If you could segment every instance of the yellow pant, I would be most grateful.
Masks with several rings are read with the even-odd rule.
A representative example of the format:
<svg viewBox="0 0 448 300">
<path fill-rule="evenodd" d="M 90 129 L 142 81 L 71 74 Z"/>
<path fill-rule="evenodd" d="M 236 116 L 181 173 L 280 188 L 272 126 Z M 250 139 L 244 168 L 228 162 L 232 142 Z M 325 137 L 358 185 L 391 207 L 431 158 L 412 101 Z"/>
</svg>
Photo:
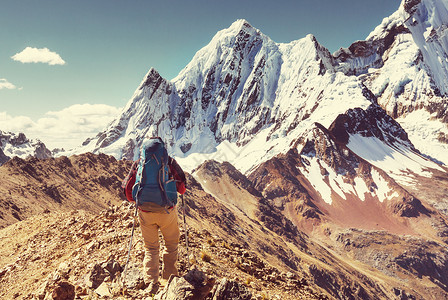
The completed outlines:
<svg viewBox="0 0 448 300">
<path fill-rule="evenodd" d="M 143 262 L 145 274 L 145 282 L 158 281 L 159 275 L 159 235 L 158 230 L 160 229 L 164 239 L 165 247 L 163 254 L 163 265 L 162 278 L 168 279 L 171 274 L 178 275 L 177 263 L 178 253 L 178 247 L 180 234 L 179 230 L 177 209 L 176 207 L 169 210 L 169 214 L 166 212 L 145 212 L 139 211 L 139 216 L 140 226 L 145 246 L 145 257 Z"/>
</svg>

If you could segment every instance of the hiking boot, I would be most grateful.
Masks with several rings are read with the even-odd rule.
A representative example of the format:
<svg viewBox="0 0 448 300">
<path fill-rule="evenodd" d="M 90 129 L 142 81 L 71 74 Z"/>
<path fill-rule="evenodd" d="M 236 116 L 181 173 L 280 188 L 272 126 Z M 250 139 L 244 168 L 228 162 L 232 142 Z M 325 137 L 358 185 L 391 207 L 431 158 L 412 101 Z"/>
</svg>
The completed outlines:
<svg viewBox="0 0 448 300">
<path fill-rule="evenodd" d="M 151 295 L 155 295 L 156 294 L 158 290 L 160 285 L 158 281 L 152 281 L 147 288 L 147 290 Z"/>
<path fill-rule="evenodd" d="M 166 287 L 168 283 L 168 280 L 166 279 L 160 279 L 159 283 L 160 281 L 160 283 L 159 287 L 162 288 Z"/>
</svg>

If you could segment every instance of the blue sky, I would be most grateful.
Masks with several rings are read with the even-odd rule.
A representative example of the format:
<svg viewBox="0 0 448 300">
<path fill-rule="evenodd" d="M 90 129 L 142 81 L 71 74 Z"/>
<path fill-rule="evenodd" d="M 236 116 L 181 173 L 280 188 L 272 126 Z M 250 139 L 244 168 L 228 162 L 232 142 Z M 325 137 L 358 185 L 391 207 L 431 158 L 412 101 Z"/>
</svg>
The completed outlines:
<svg viewBox="0 0 448 300">
<path fill-rule="evenodd" d="M 76 1 L 58 0 L 0 0 L 0 130 L 20 130 L 51 144 L 50 147 L 61 146 L 70 141 L 61 139 L 83 124 L 90 124 L 89 129 L 79 129 L 79 139 L 103 126 L 106 118 L 118 113 L 118 108 L 125 105 L 150 67 L 156 68 L 164 78 L 171 79 L 189 62 L 195 53 L 209 42 L 217 31 L 228 27 L 237 19 L 245 19 L 276 42 L 288 42 L 302 38 L 310 33 L 316 36 L 319 42 L 333 52 L 341 47 L 347 47 L 354 41 L 364 39 L 382 20 L 398 9 L 401 1 L 381 0 L 374 1 L 360 0 L 299 0 L 253 1 L 231 0 L 226 1 L 200 0 L 183 1 L 103 0 Z M 28 47 L 39 49 L 47 48 L 50 54 L 58 55 L 65 64 L 33 63 L 23 63 L 12 58 Z M 63 133 L 58 143 L 57 138 L 42 132 L 57 125 L 66 115 L 71 115 L 73 124 Z"/>
</svg>

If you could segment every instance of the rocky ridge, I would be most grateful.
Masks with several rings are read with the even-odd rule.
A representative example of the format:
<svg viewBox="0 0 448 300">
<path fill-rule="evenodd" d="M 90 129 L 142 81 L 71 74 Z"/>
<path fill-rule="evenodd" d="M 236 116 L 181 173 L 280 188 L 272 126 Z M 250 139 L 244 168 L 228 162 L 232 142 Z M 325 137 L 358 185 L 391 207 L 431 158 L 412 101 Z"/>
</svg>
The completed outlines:
<svg viewBox="0 0 448 300">
<path fill-rule="evenodd" d="M 9 288 L 1 289 L 0 296 L 4 299 L 89 299 L 149 299 L 150 295 L 145 291 L 141 268 L 144 252 L 140 232 L 137 226 L 131 255 L 132 259 L 126 274 L 124 287 L 121 282 L 125 265 L 132 222 L 133 208 L 124 202 L 120 207 L 111 207 L 97 215 L 82 211 L 67 213 L 48 213 L 30 218 L 1 230 L 0 234 L 4 245 L 0 254 L 0 285 Z M 207 281 L 216 280 L 203 299 L 222 299 L 214 296 L 222 285 L 233 285 L 229 290 L 239 291 L 232 299 L 242 299 L 238 297 L 247 294 L 246 299 L 261 299 L 281 297 L 283 299 L 318 299 L 320 293 L 312 288 L 306 280 L 292 273 L 285 273 L 267 264 L 255 253 L 246 250 L 243 245 L 229 242 L 204 230 L 200 231 L 189 227 L 189 263 L 192 269 L 198 270 Z M 179 257 L 181 274 L 187 274 L 187 259 L 184 236 L 182 231 Z M 162 290 L 158 299 L 174 299 L 165 297 Z M 24 279 L 19 285 L 15 284 L 18 277 Z M 186 297 L 178 299 L 198 299 L 193 297 Z M 226 291 L 221 287 L 221 294 Z M 62 297 L 67 294 L 72 296 Z"/>
<path fill-rule="evenodd" d="M 46 211 L 68 211 L 74 209 L 83 209 L 93 212 L 98 212 L 110 205 L 119 203 L 124 196 L 120 189 L 120 182 L 125 176 L 132 162 L 126 161 L 118 161 L 114 158 L 103 154 L 97 155 L 89 153 L 77 156 L 40 159 L 33 157 L 23 159 L 15 157 L 0 167 L 0 208 L 0 228 L 15 222 Z"/>
<path fill-rule="evenodd" d="M 263 166 L 270 176 L 271 185 L 266 189 L 263 185 L 266 175 L 247 177 L 230 164 L 208 161 L 188 176 L 188 191 L 179 203 L 179 211 L 183 213 L 184 202 L 192 256 L 187 257 L 182 239 L 179 267 L 183 275 L 187 272 L 187 260 L 201 272 L 194 275 L 201 284 L 185 283 L 196 279 L 175 279 L 172 283 L 192 292 L 197 288 L 204 293 L 216 293 L 218 286 L 231 286 L 246 295 L 248 290 L 255 299 L 264 297 L 294 299 L 326 298 L 335 299 L 400 299 L 405 296 L 411 299 L 424 299 L 429 294 L 442 299 L 447 293 L 445 268 L 447 261 L 446 251 L 447 221 L 443 215 L 432 212 L 421 212 L 414 216 L 406 216 L 392 210 L 385 215 L 407 230 L 405 235 L 393 228 L 381 227 L 374 223 L 355 230 L 345 223 L 341 222 L 324 202 L 319 202 L 306 179 L 295 166 L 304 162 L 297 151 L 286 157 L 278 156 Z M 129 286 L 124 289 L 118 282 L 123 269 L 132 225 L 133 210 L 130 204 L 118 202 L 119 206 L 112 206 L 98 215 L 89 207 L 63 210 L 57 205 L 0 230 L 0 282 L 2 297 L 23 299 L 53 297 L 52 295 L 69 294 L 81 298 L 121 297 L 125 299 L 144 299 L 148 297 L 141 279 L 141 262 L 144 252 L 139 230 L 135 236 L 129 270 L 126 276 Z M 109 169 L 112 186 L 118 186 L 130 163 L 119 161 L 104 155 L 87 154 L 58 160 L 69 160 L 74 167 L 81 161 L 87 175 L 98 169 Z M 18 165 L 23 167 L 32 162 L 42 172 L 59 159 L 36 160 L 31 158 Z M 316 151 L 314 141 L 301 155 L 309 154 L 313 150 L 324 155 L 327 150 Z M 332 135 L 316 127 L 317 138 L 327 138 Z M 83 197 L 73 193 L 72 202 L 82 202 Z M 3 166 L 0 170 L 11 169 L 17 159 Z M 77 186 L 76 180 L 83 182 L 80 176 L 73 178 L 72 186 Z M 418 265 L 418 261 L 425 261 L 429 268 Z M 340 200 L 340 204 L 349 201 L 355 205 L 354 199 Z M 118 189 L 114 197 L 118 200 L 122 192 Z M 392 203 L 389 199 L 382 204 L 387 207 Z M 52 180 L 46 176 L 41 176 L 41 181 Z M 357 199 L 359 207 L 367 204 Z M 97 193 L 110 193 L 104 188 Z M 93 202 L 102 202 L 98 196 Z M 23 198 L 22 203 L 32 199 Z M 24 284 L 16 278 L 23 278 Z"/>
</svg>

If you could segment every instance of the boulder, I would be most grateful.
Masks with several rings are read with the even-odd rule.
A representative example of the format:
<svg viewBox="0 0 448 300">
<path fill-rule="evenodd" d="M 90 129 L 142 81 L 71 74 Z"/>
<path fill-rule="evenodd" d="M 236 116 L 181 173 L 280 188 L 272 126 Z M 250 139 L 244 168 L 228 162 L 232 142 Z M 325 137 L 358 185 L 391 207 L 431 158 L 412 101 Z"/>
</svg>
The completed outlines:
<svg viewBox="0 0 448 300">
<path fill-rule="evenodd" d="M 252 299 L 252 293 L 243 285 L 235 281 L 229 280 L 227 278 L 223 278 L 214 290 L 213 295 L 213 300 L 248 300 Z"/>
<path fill-rule="evenodd" d="M 172 276 L 169 280 L 167 286 L 160 292 L 156 295 L 154 299 L 159 300 L 183 300 L 194 299 L 196 300 L 205 299 L 210 292 L 213 287 L 215 280 L 207 278 L 207 277 L 203 272 L 196 269 L 189 271 L 185 276 L 181 277 L 176 277 Z"/>
<path fill-rule="evenodd" d="M 52 292 L 52 298 L 55 300 L 73 300 L 75 297 L 75 286 L 67 282 L 59 282 Z"/>
</svg>

